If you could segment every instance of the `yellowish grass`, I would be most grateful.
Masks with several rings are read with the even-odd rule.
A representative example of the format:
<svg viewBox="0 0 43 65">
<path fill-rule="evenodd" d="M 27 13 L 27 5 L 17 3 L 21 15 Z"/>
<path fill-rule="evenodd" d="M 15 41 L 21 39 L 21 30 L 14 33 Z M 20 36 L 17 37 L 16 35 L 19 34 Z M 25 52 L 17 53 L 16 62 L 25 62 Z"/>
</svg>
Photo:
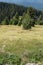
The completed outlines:
<svg viewBox="0 0 43 65">
<path fill-rule="evenodd" d="M 11 40 L 21 38 L 27 40 L 34 39 L 43 40 L 43 26 L 37 26 L 35 27 L 30 30 L 24 30 L 21 28 L 17 26 L 12 26 L 10 25 L 6 26 L 2 25 L 4 26 L 0 26 L 0 40 L 3 39 L 7 39 Z"/>
<path fill-rule="evenodd" d="M 22 27 L 11 25 L 0 25 L 0 48 L 2 48 L 4 44 L 5 47 L 3 48 L 7 51 L 12 52 L 19 54 L 23 53 L 26 49 L 27 50 L 36 49 L 36 50 L 40 47 L 43 51 L 43 26 L 41 26 L 39 25 L 34 27 L 30 30 L 23 30 Z M 41 44 L 41 45 L 40 46 L 40 44 Z"/>
</svg>

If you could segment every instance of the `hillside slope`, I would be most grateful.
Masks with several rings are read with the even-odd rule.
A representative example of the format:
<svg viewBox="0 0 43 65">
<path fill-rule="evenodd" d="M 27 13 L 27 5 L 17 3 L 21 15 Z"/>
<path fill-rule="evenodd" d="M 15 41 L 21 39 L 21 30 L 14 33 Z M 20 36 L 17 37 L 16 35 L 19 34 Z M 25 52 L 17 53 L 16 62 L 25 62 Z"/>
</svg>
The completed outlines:
<svg viewBox="0 0 43 65">
<path fill-rule="evenodd" d="M 3 19 L 7 17 L 9 20 L 16 14 L 17 11 L 20 16 L 23 15 L 24 11 L 25 13 L 27 8 L 25 7 L 14 4 L 6 3 L 0 2 L 0 22 L 3 20 L 5 20 Z"/>
</svg>

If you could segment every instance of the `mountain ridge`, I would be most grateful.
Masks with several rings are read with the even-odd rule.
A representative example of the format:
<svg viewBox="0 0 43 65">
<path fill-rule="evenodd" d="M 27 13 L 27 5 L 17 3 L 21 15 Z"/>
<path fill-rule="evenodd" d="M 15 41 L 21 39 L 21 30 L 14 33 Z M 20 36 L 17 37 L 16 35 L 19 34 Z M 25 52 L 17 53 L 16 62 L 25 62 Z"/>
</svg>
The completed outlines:
<svg viewBox="0 0 43 65">
<path fill-rule="evenodd" d="M 16 2 L 18 3 L 14 2 L 16 3 L 12 2 L 13 3 L 9 2 L 5 2 L 3 3 L 8 3 L 15 4 L 21 6 L 29 7 L 33 7 L 40 10 L 43 10 L 43 3 L 39 3 L 29 2 Z"/>
</svg>

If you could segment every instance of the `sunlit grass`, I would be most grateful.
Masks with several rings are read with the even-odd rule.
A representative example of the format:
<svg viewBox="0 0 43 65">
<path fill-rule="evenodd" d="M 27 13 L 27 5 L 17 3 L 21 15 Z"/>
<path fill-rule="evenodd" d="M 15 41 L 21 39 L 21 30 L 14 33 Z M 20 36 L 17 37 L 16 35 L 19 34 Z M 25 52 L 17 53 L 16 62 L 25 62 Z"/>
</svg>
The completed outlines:
<svg viewBox="0 0 43 65">
<path fill-rule="evenodd" d="M 6 26 L 7 25 L 0 25 L 0 52 L 3 52 L 1 51 L 5 52 L 9 52 L 14 53 L 21 56 L 24 52 L 29 51 L 35 51 L 42 50 L 43 52 L 43 26 L 36 26 L 34 27 L 30 30 L 23 30 L 22 27 L 10 25 Z"/>
</svg>

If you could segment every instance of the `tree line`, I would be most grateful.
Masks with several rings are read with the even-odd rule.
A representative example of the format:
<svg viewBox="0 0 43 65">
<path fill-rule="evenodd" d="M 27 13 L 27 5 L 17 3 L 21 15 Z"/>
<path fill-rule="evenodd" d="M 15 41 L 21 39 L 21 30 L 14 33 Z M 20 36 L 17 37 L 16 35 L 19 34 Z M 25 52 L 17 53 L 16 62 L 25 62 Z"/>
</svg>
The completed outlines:
<svg viewBox="0 0 43 65">
<path fill-rule="evenodd" d="M 16 12 L 18 12 L 19 16 L 22 16 L 25 11 L 26 13 L 26 9 L 28 8 L 14 4 L 6 3 L 0 2 L 0 25 L 2 21 L 7 18 L 10 22 L 10 20 L 14 15 L 15 17 Z"/>
<path fill-rule="evenodd" d="M 36 9 L 32 7 L 28 7 L 20 6 L 15 4 L 7 3 L 0 2 L 0 24 L 3 25 L 16 25 L 21 26 L 22 24 L 24 29 L 30 29 L 33 25 L 33 27 L 38 24 L 39 25 L 43 25 L 43 11 L 39 10 Z"/>
</svg>

